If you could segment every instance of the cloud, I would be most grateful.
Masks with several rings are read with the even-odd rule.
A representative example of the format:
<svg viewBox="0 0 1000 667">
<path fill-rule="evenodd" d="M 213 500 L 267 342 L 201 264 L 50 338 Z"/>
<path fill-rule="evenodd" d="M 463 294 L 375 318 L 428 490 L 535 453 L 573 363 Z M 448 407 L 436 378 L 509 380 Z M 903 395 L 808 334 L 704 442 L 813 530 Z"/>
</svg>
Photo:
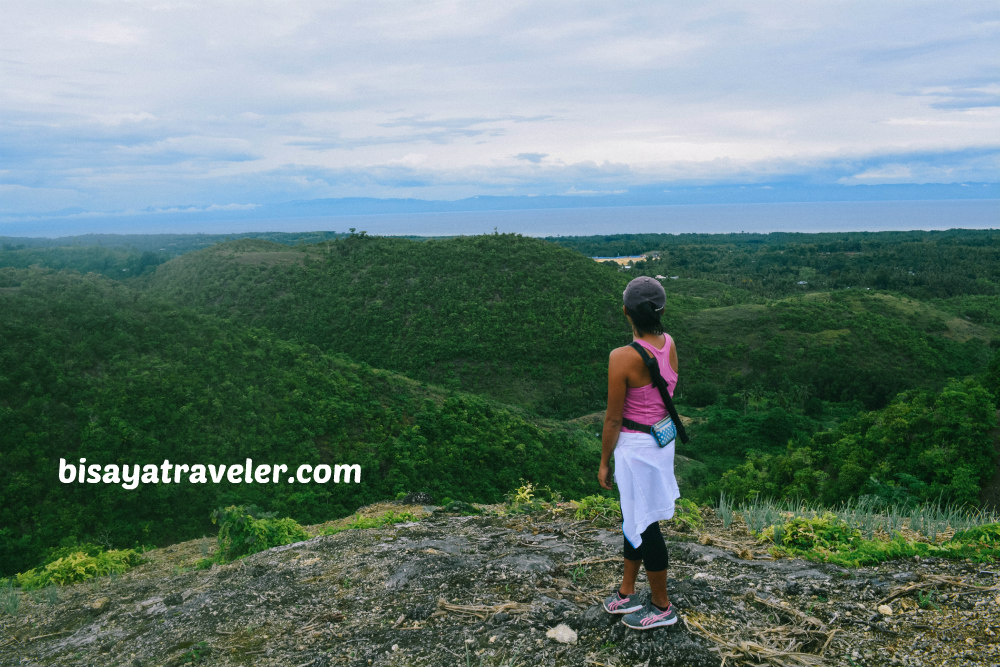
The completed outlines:
<svg viewBox="0 0 1000 667">
<path fill-rule="evenodd" d="M 934 100 L 930 106 L 935 109 L 948 110 L 965 110 L 995 107 L 1000 107 L 1000 73 L 995 81 L 980 84 L 955 84 L 932 88 L 922 93 L 926 97 Z"/>
<path fill-rule="evenodd" d="M 909 166 L 898 164 L 891 164 L 880 167 L 868 169 L 841 181 L 845 183 L 857 182 L 868 183 L 878 182 L 889 183 L 909 182 L 913 176 L 913 171 Z"/>
<path fill-rule="evenodd" d="M 840 171 L 842 175 L 835 182 L 845 185 L 910 183 L 917 184 L 954 184 L 972 182 L 996 182 L 996 174 L 1000 172 L 1000 144 L 990 147 L 959 151 L 897 153 L 892 155 L 876 156 L 850 161 L 840 161 L 830 166 L 830 172 Z"/>
<path fill-rule="evenodd" d="M 134 210 L 348 195 L 453 198 L 479 194 L 607 192 L 656 183 L 763 182 L 772 177 L 841 184 L 996 180 L 996 140 L 1000 133 L 1000 77 L 994 53 L 1000 17 L 942 0 L 929 0 L 918 10 L 896 3 L 742 3 L 536 3 L 525 0 L 486 4 L 462 0 L 419 3 L 298 1 L 256 5 L 252 13 L 237 3 L 8 1 L 0 28 L 0 183 L 8 186 L 7 210 L 38 208 L 44 191 L 61 204 L 108 210 Z"/>
</svg>

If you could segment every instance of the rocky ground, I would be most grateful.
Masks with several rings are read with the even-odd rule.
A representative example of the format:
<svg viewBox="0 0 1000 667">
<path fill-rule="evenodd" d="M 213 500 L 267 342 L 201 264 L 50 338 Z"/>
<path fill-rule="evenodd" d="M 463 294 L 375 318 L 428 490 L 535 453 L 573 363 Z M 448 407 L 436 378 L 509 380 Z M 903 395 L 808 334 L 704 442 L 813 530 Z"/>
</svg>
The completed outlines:
<svg viewBox="0 0 1000 667">
<path fill-rule="evenodd" d="M 463 516 L 417 507 L 369 507 L 368 513 L 409 510 L 421 520 L 377 529 L 352 530 L 262 552 L 229 564 L 198 571 L 194 565 L 215 547 L 210 537 L 147 553 L 149 561 L 127 573 L 57 590 L 23 593 L 14 615 L 0 615 L 0 665 L 180 666 L 279 665 L 283 667 L 382 666 L 580 666 L 857 665 L 997 665 L 1000 658 L 1000 566 L 940 561 L 907 561 L 854 570 L 791 559 L 771 560 L 738 523 L 726 530 L 710 515 L 706 530 L 698 535 L 667 532 L 670 543 L 670 593 L 682 619 L 671 628 L 640 632 L 627 629 L 599 606 L 620 577 L 621 532 L 573 519 L 571 510 L 506 515 L 493 508 L 478 516 Z"/>
</svg>

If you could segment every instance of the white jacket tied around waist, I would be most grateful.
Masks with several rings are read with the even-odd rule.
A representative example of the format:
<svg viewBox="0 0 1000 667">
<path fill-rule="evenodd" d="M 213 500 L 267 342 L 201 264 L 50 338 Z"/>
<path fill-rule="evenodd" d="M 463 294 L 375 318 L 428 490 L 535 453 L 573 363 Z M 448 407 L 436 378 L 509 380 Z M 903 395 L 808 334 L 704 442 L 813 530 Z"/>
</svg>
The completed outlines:
<svg viewBox="0 0 1000 667">
<path fill-rule="evenodd" d="M 657 521 L 670 519 L 674 516 L 675 503 L 680 495 L 674 472 L 675 441 L 661 448 L 652 435 L 643 433 L 621 432 L 614 452 L 615 466 L 615 478 L 619 491 L 623 522 L 623 534 L 633 547 L 638 548 L 641 543 L 641 533 L 651 524 Z"/>
</svg>

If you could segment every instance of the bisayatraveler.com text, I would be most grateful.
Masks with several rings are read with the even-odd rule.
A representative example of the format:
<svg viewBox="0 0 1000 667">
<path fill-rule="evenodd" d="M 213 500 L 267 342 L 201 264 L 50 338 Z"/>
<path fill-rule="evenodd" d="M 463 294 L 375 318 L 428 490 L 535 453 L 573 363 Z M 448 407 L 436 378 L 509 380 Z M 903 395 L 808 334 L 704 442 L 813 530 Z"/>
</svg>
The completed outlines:
<svg viewBox="0 0 1000 667">
<path fill-rule="evenodd" d="M 165 459 L 159 464 L 147 464 L 87 463 L 87 458 L 80 458 L 78 463 L 70 463 L 60 457 L 58 476 L 60 483 L 117 484 L 128 490 L 135 489 L 141 484 L 217 484 L 221 483 L 240 484 L 294 484 L 361 483 L 361 466 L 357 464 L 314 465 L 304 464 L 297 466 L 293 474 L 288 474 L 290 467 L 284 464 L 256 464 L 248 457 L 244 463 L 230 464 L 175 464 Z"/>
</svg>

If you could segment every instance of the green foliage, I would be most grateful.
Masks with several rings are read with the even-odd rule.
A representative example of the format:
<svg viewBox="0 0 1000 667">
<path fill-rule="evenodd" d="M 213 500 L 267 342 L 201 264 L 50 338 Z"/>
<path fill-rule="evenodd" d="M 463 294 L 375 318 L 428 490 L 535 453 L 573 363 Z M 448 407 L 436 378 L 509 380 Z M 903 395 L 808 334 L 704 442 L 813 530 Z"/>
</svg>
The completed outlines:
<svg viewBox="0 0 1000 667">
<path fill-rule="evenodd" d="M 405 374 L 420 381 L 478 393 L 551 417 L 574 417 L 600 408 L 605 400 L 607 351 L 628 341 L 629 330 L 620 310 L 620 295 L 628 277 L 577 254 L 538 240 L 509 234 L 422 241 L 357 235 L 321 244 L 291 247 L 257 240 L 234 241 L 174 259 L 158 268 L 149 285 L 155 293 L 247 325 L 265 327 L 281 337 Z M 562 353 L 567 339 L 572 338 L 573 355 Z"/>
<path fill-rule="evenodd" d="M 217 522 L 219 526 L 218 541 L 218 556 L 221 562 L 228 562 L 244 556 L 279 546 L 309 539 L 308 531 L 291 518 L 274 518 L 274 513 L 264 513 L 254 506 L 229 506 L 212 512 L 213 523 Z"/>
<path fill-rule="evenodd" d="M 720 398 L 736 394 L 748 402 L 763 390 L 780 397 L 784 409 L 804 410 L 811 399 L 841 403 L 857 401 L 869 409 L 883 408 L 895 394 L 909 389 L 938 387 L 947 377 L 960 377 L 979 371 L 989 360 L 991 330 L 972 325 L 934 307 L 895 295 L 846 290 L 837 292 L 796 295 L 778 300 L 725 307 L 699 308 L 677 313 L 670 328 L 682 353 L 684 387 L 679 387 L 678 399 L 686 401 L 688 388 L 692 389 L 692 405 L 708 405 L 707 385 L 715 386 Z M 844 360 L 850 360 L 851 372 L 845 372 Z"/>
<path fill-rule="evenodd" d="M 628 234 L 593 237 L 558 237 L 549 240 L 591 256 L 635 255 L 655 250 L 656 259 L 638 264 L 636 268 L 648 273 L 680 274 L 687 279 L 702 279 L 768 298 L 776 298 L 806 291 L 844 289 L 867 289 L 892 290 L 922 299 L 974 294 L 996 295 L 1000 276 L 1000 233 L 995 230 L 950 230 L 926 232 L 895 232 L 728 234 Z"/>
<path fill-rule="evenodd" d="M 211 648 L 206 641 L 201 641 L 194 645 L 190 648 L 178 658 L 178 664 L 183 665 L 189 664 L 194 665 L 200 664 L 206 660 L 211 653 Z"/>
<path fill-rule="evenodd" d="M 87 556 L 95 557 L 105 551 L 105 547 L 89 542 L 80 542 L 74 537 L 69 537 L 61 541 L 60 545 L 49 550 L 42 561 L 43 566 L 70 555 L 81 553 Z"/>
<path fill-rule="evenodd" d="M 509 494 L 507 500 L 509 505 L 523 505 L 531 503 L 534 499 L 535 492 L 534 485 L 530 482 L 524 482 L 523 484 Z"/>
<path fill-rule="evenodd" d="M 12 574 L 38 564 L 47 550 L 69 536 L 119 547 L 169 543 L 198 537 L 208 532 L 213 508 L 254 503 L 304 523 L 318 523 L 414 488 L 468 502 L 495 503 L 525 475 L 577 496 L 592 488 L 592 464 L 599 456 L 599 442 L 579 425 L 544 420 L 489 399 L 430 386 L 306 346 L 280 340 L 267 331 L 247 329 L 152 298 L 99 276 L 0 269 L 0 420 L 0 441 L 6 444 L 0 474 L 0 574 Z M 287 464 L 293 472 L 300 464 L 356 464 L 362 467 L 361 484 L 209 483 L 142 484 L 130 490 L 117 483 L 55 482 L 60 457 L 75 465 L 84 457 L 89 465 L 190 464 Z"/>
<path fill-rule="evenodd" d="M 719 500 L 716 506 L 715 510 L 722 522 L 724 529 L 727 529 L 732 525 L 735 515 L 734 509 L 724 492 L 719 494 Z"/>
<path fill-rule="evenodd" d="M 675 513 L 671 524 L 678 530 L 682 532 L 697 532 L 704 527 L 704 519 L 697 504 L 691 500 L 686 498 L 679 498 L 675 505 Z"/>
<path fill-rule="evenodd" d="M 1000 363 L 990 340 L 1000 340 L 1000 248 L 995 230 L 875 234 L 661 235 L 556 240 L 592 255 L 660 249 L 659 257 L 624 272 L 544 241 L 506 235 L 425 241 L 334 234 L 256 235 L 214 246 L 222 237 L 192 236 L 5 241 L 0 266 L 42 265 L 78 271 L 0 268 L 0 442 L 6 443 L 0 481 L 0 575 L 26 569 L 67 536 L 119 546 L 172 542 L 204 535 L 212 508 L 256 503 L 304 523 L 316 523 L 414 488 L 462 502 L 497 503 L 523 477 L 579 497 L 592 492 L 599 441 L 582 423 L 549 421 L 535 416 L 572 417 L 604 409 L 608 350 L 629 340 L 618 294 L 636 273 L 669 275 L 666 325 L 678 344 L 682 373 L 677 395 L 682 414 L 696 418 L 695 440 L 677 453 L 692 458 L 681 480 L 685 496 L 704 503 L 724 491 L 734 502 L 756 497 L 810 497 L 833 503 L 861 495 L 891 507 L 941 499 L 945 503 L 974 503 L 987 475 Z M 363 484 L 144 484 L 130 491 L 115 483 L 52 483 L 58 458 L 100 464 L 235 462 L 357 464 L 363 468 Z"/>
<path fill-rule="evenodd" d="M 358 514 L 349 522 L 344 525 L 327 527 L 320 531 L 320 535 L 333 535 L 348 530 L 362 530 L 383 527 L 399 523 L 410 522 L 416 520 L 413 514 L 408 512 L 398 513 L 391 511 L 376 516 L 370 517 L 364 517 Z"/>
<path fill-rule="evenodd" d="M 448 513 L 461 514 L 459 515 L 469 516 L 482 514 L 482 510 L 474 505 L 463 501 L 450 500 L 441 506 L 441 511 Z"/>
<path fill-rule="evenodd" d="M 984 377 L 984 386 L 990 391 L 994 398 L 994 402 L 1000 405 L 1000 348 L 995 352 L 989 364 Z"/>
<path fill-rule="evenodd" d="M 978 526 L 957 532 L 953 537 L 953 541 L 969 544 L 1000 545 L 1000 523 L 993 523 L 984 525 Z"/>
<path fill-rule="evenodd" d="M 902 394 L 883 410 L 862 413 L 832 431 L 817 434 L 806 444 L 791 443 L 783 453 L 750 455 L 746 461 L 723 476 L 721 486 L 727 496 L 738 501 L 757 495 L 768 497 L 815 497 L 830 505 L 863 494 L 874 497 L 884 505 L 903 505 L 941 500 L 958 505 L 976 505 L 983 484 L 993 473 L 993 431 L 996 427 L 996 408 L 989 393 L 974 379 L 963 381 L 952 380 L 940 391 L 913 391 Z"/>
<path fill-rule="evenodd" d="M 52 585 L 60 586 L 76 583 L 111 574 L 120 574 L 143 562 L 141 555 L 133 549 L 101 551 L 96 554 L 89 554 L 83 551 L 72 552 L 61 556 L 39 567 L 17 575 L 18 584 L 25 590 L 39 589 Z"/>
<path fill-rule="evenodd" d="M 149 251 L 141 252 L 133 249 L 119 248 L 105 248 L 93 246 L 36 247 L 28 248 L 6 245 L 0 252 L 0 267 L 26 268 L 34 266 L 41 266 L 58 270 L 68 269 L 84 273 L 96 273 L 112 279 L 132 278 L 144 275 L 150 272 L 167 259 L 165 256 Z"/>
<path fill-rule="evenodd" d="M 861 539 L 861 531 L 852 527 L 832 513 L 826 513 L 822 516 L 813 518 L 797 517 L 779 526 L 771 526 L 761 532 L 761 538 L 772 541 L 780 547 L 801 551 L 821 551 L 844 547 L 849 548 Z"/>
<path fill-rule="evenodd" d="M 951 540 L 940 544 L 908 539 L 900 533 L 889 539 L 876 538 L 872 539 L 858 538 L 849 542 L 832 542 L 828 545 L 809 548 L 779 546 L 773 551 L 778 555 L 792 555 L 814 560 L 833 563 L 848 567 L 859 567 L 887 561 L 917 557 L 924 558 L 932 557 L 981 562 L 992 562 L 1000 558 L 1000 548 L 994 545 L 988 545 Z"/>
<path fill-rule="evenodd" d="M 677 277 L 665 283 L 668 293 L 669 329 L 678 342 L 683 370 L 677 396 L 681 402 L 700 407 L 714 404 L 712 387 L 721 397 L 763 387 L 814 413 L 818 400 L 836 402 L 860 401 L 869 409 L 881 408 L 899 392 L 916 388 L 937 388 L 947 377 L 961 377 L 979 371 L 989 359 L 988 343 L 1000 326 L 1000 232 L 954 230 L 946 232 L 901 232 L 830 234 L 652 234 L 557 238 L 549 240 L 592 256 L 649 252 L 654 259 L 636 264 L 631 273 Z"/>
<path fill-rule="evenodd" d="M 548 486 L 540 487 L 531 482 L 520 479 L 520 485 L 506 495 L 506 511 L 513 514 L 528 514 L 548 510 L 562 501 L 562 494 Z"/>
<path fill-rule="evenodd" d="M 907 517 L 892 511 L 883 514 L 865 513 L 865 505 L 846 505 L 832 510 L 812 510 L 803 506 L 781 505 L 764 501 L 759 501 L 740 510 L 748 526 L 763 541 L 773 543 L 772 553 L 781 556 L 794 556 L 852 567 L 876 564 L 884 561 L 917 557 L 935 557 L 989 562 L 1000 558 L 1000 523 L 982 523 L 983 517 L 974 513 L 952 512 L 942 526 L 936 526 L 942 508 L 933 505 L 915 508 Z M 950 540 L 940 542 L 936 540 L 937 532 L 979 521 L 979 525 L 956 531 Z M 905 537 L 902 531 L 904 525 L 908 530 Z"/>
<path fill-rule="evenodd" d="M 25 268 L 37 266 L 58 270 L 71 270 L 81 273 L 96 273 L 112 279 L 127 280 L 145 275 L 170 258 L 228 241 L 248 238 L 263 239 L 286 245 L 321 242 L 347 236 L 337 232 L 307 232 L 291 233 L 269 232 L 252 232 L 239 234 L 146 234 L 124 235 L 93 235 L 50 238 L 22 238 L 0 237 L 0 267 Z"/>
<path fill-rule="evenodd" d="M 935 601 L 936 595 L 936 591 L 933 590 L 929 591 L 918 591 L 917 597 L 919 608 L 936 610 L 940 608 Z"/>
<path fill-rule="evenodd" d="M 620 504 L 616 499 L 602 495 L 589 495 L 574 502 L 576 519 L 589 521 L 599 525 L 613 526 L 620 525 L 622 518 Z"/>
</svg>

